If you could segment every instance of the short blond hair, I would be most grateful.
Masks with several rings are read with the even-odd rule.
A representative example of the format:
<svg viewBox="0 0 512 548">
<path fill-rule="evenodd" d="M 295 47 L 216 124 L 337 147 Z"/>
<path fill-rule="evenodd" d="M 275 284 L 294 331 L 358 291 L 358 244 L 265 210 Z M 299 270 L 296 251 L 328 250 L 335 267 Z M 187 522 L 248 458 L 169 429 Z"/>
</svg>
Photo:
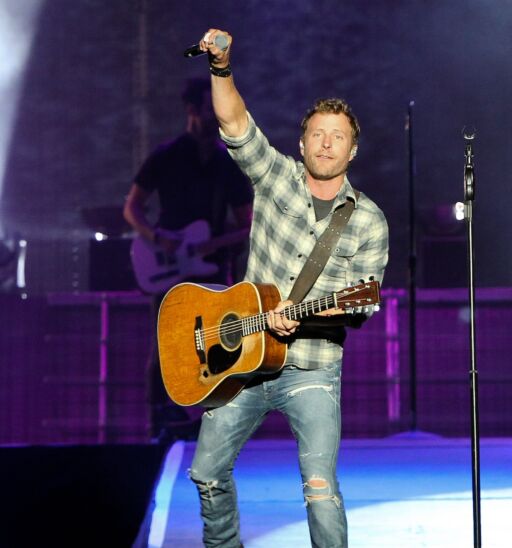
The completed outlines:
<svg viewBox="0 0 512 548">
<path fill-rule="evenodd" d="M 360 132 L 360 127 L 357 119 L 353 113 L 350 107 L 343 99 L 335 98 L 324 98 L 316 101 L 312 108 L 308 110 L 301 123 L 302 135 L 303 137 L 305 133 L 310 119 L 313 115 L 318 113 L 333 114 L 345 114 L 349 120 L 352 130 L 353 144 L 357 144 Z"/>
</svg>

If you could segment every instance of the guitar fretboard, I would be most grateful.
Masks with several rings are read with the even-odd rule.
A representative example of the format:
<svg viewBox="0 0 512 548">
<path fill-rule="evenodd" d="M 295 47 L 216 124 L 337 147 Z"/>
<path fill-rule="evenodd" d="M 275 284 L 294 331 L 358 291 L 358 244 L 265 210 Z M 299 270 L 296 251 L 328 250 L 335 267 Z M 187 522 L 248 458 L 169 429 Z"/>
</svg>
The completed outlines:
<svg viewBox="0 0 512 548">
<path fill-rule="evenodd" d="M 329 309 L 336 306 L 335 294 L 331 294 L 320 298 L 288 306 L 280 313 L 288 319 L 293 320 L 298 320 Z M 268 325 L 267 321 L 269 312 L 262 313 L 247 317 L 240 320 L 241 324 L 242 335 L 245 336 L 267 329 Z"/>
</svg>

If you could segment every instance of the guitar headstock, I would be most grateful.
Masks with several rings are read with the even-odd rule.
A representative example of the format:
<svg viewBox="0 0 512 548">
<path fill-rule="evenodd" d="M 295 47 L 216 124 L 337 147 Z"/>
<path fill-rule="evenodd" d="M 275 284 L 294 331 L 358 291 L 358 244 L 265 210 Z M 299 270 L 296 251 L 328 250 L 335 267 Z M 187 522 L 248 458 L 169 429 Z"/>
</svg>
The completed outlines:
<svg viewBox="0 0 512 548">
<path fill-rule="evenodd" d="M 370 307 L 370 306 L 375 308 L 380 302 L 380 283 L 377 281 L 361 282 L 357 285 L 349 287 L 335 293 L 336 306 L 339 308 L 354 311 L 365 311 L 365 308 Z"/>
</svg>

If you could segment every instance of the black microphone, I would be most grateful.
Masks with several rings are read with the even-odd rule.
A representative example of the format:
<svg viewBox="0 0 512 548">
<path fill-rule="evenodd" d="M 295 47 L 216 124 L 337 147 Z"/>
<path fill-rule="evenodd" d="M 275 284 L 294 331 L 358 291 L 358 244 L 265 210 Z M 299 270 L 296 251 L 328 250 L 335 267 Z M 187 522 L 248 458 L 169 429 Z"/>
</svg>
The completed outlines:
<svg viewBox="0 0 512 548">
<path fill-rule="evenodd" d="M 206 52 L 201 50 L 199 44 L 191 46 L 184 51 L 184 57 L 194 57 L 205 54 Z M 228 46 L 228 40 L 226 36 L 221 34 L 214 37 L 214 43 L 219 49 L 226 50 Z"/>
</svg>

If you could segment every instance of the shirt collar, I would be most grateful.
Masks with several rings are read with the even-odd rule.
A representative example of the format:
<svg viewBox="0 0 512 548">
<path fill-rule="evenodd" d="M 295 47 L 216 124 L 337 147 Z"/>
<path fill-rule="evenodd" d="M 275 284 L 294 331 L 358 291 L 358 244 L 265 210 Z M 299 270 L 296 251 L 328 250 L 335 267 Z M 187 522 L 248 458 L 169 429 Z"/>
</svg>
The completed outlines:
<svg viewBox="0 0 512 548">
<path fill-rule="evenodd" d="M 349 176 L 345 175 L 344 182 L 335 199 L 334 205 L 334 209 L 342 205 L 349 199 L 354 202 L 356 209 L 358 206 L 358 201 L 356 197 L 354 189 L 349 181 L 348 177 Z M 305 177 L 305 168 L 303 162 L 297 162 L 297 173 L 298 177 L 302 182 L 306 189 L 307 187 L 308 189 Z"/>
<path fill-rule="evenodd" d="M 347 175 L 345 175 L 344 183 L 341 188 L 337 196 L 336 202 L 336 206 L 340 205 L 345 203 L 348 199 L 354 202 L 356 209 L 357 207 L 357 200 L 354 189 L 350 183 Z"/>
</svg>

